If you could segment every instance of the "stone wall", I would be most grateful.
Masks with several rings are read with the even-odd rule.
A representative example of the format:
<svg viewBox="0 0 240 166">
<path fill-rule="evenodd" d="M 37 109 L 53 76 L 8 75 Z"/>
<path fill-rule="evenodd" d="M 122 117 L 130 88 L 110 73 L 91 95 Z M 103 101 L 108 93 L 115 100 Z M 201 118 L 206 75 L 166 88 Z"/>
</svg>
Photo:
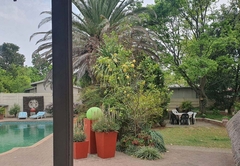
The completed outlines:
<svg viewBox="0 0 240 166">
<path fill-rule="evenodd" d="M 240 111 L 238 111 L 238 113 L 233 116 L 228 122 L 227 124 L 227 128 L 228 134 L 231 140 L 232 146 L 233 157 L 235 162 L 235 164 L 236 166 L 240 166 Z"/>
</svg>

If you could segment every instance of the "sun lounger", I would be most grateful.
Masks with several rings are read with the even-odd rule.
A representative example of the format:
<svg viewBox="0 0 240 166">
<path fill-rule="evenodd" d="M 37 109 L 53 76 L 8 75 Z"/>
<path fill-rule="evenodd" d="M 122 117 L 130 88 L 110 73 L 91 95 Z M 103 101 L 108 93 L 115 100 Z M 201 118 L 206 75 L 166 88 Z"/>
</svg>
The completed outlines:
<svg viewBox="0 0 240 166">
<path fill-rule="evenodd" d="M 29 117 L 33 119 L 37 119 L 42 118 L 40 119 L 45 118 L 45 114 L 47 114 L 43 111 L 39 111 L 36 115 L 33 115 Z"/>
<path fill-rule="evenodd" d="M 19 112 L 18 117 L 18 119 L 27 119 L 27 112 Z"/>
</svg>

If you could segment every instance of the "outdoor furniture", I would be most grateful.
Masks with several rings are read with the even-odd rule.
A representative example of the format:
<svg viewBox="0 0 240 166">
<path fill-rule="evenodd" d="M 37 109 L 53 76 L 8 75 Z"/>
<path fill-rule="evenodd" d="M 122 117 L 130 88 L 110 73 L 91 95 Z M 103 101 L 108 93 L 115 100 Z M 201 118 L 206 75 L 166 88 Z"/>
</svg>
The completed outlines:
<svg viewBox="0 0 240 166">
<path fill-rule="evenodd" d="M 190 125 L 190 123 L 189 114 L 187 113 L 183 113 L 181 116 L 180 122 L 181 124 L 185 124 Z"/>
<path fill-rule="evenodd" d="M 42 118 L 40 119 L 45 118 L 45 114 L 47 114 L 43 111 L 40 111 L 35 115 L 30 116 L 30 118 L 37 119 Z"/>
<path fill-rule="evenodd" d="M 18 119 L 27 119 L 28 115 L 27 117 L 27 112 L 19 112 L 18 115 Z"/>
<path fill-rule="evenodd" d="M 178 116 L 177 116 L 172 112 L 171 111 L 170 119 L 170 123 L 174 125 L 175 123 L 178 124 L 179 123 L 179 119 Z"/>
<path fill-rule="evenodd" d="M 188 114 L 188 118 L 190 118 L 191 118 L 194 113 L 192 112 L 185 113 L 181 113 L 177 112 L 178 113 L 174 113 L 177 117 L 178 115 L 179 123 L 180 126 L 181 122 L 181 118 L 183 114 Z M 190 119 L 189 120 L 189 125 L 190 123 Z"/>
<path fill-rule="evenodd" d="M 191 122 L 192 120 L 192 124 L 195 124 L 196 122 L 196 116 L 197 112 L 194 112 L 192 115 Z"/>
</svg>

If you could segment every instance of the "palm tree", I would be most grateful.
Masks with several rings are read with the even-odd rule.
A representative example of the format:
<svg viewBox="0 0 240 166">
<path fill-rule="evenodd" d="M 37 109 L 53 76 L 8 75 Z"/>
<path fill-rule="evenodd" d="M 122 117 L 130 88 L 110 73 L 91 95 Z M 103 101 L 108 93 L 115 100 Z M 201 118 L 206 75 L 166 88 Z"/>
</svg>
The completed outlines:
<svg viewBox="0 0 240 166">
<path fill-rule="evenodd" d="M 134 8 L 136 1 L 134 0 L 73 0 L 73 3 L 76 8 L 78 13 L 73 13 L 73 69 L 75 74 L 80 78 L 87 73 L 91 79 L 93 84 L 95 81 L 95 77 L 92 70 L 92 66 L 95 64 L 97 57 L 97 53 L 101 43 L 102 39 L 104 33 L 110 33 L 115 30 L 119 36 L 119 39 L 126 42 L 127 40 L 126 46 L 130 46 L 137 49 L 137 51 L 142 50 L 153 57 L 157 57 L 155 53 L 154 43 L 151 39 L 148 31 L 141 26 L 136 25 L 141 21 L 137 16 L 137 14 L 147 11 L 147 8 Z M 41 45 L 34 53 L 44 50 L 44 48 L 49 49 L 42 53 L 42 57 L 51 60 L 52 53 L 49 47 L 52 43 L 48 42 Z M 36 43 L 44 42 L 51 39 L 51 31 L 45 32 L 45 33 L 44 37 Z M 50 17 L 47 17 L 40 22 L 39 27 L 44 23 L 51 21 Z M 43 34 L 44 32 L 39 32 L 33 34 L 31 38 L 36 35 Z M 50 14 L 50 12 L 42 12 L 45 13 Z"/>
</svg>

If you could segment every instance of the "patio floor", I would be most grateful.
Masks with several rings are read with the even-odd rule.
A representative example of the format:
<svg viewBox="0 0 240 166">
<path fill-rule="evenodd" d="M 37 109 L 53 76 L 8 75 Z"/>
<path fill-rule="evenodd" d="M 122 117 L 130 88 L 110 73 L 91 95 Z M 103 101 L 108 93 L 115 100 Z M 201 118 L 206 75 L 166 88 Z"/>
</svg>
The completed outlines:
<svg viewBox="0 0 240 166">
<path fill-rule="evenodd" d="M 230 149 L 225 149 L 207 148 L 199 147 L 177 146 L 167 146 L 168 152 L 164 154 L 162 159 L 151 161 L 143 160 L 129 156 L 119 152 L 116 152 L 116 156 L 114 158 L 106 159 L 102 159 L 94 155 L 90 155 L 85 159 L 74 160 L 74 166 L 123 166 L 121 165 L 130 166 L 171 166 L 175 165 L 188 166 L 234 166 L 233 156 Z M 2 166 L 24 166 L 28 165 L 33 166 L 53 166 L 53 136 L 52 134 L 30 147 L 14 149 L 5 153 L 0 154 L 0 162 Z M 200 122 L 194 125 L 209 125 L 204 122 Z"/>
</svg>

